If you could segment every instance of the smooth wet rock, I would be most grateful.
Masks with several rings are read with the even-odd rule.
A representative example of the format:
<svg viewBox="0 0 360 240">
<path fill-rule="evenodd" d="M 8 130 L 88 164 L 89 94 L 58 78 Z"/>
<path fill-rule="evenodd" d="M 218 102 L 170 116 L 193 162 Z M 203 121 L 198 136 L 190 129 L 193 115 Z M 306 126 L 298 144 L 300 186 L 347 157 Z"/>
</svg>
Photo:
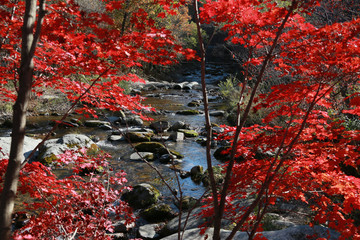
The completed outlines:
<svg viewBox="0 0 360 240">
<path fill-rule="evenodd" d="M 176 122 L 172 125 L 170 129 L 173 131 L 178 131 L 180 129 L 185 129 L 187 128 L 185 122 L 181 121 L 178 121 Z"/>
<path fill-rule="evenodd" d="M 127 132 L 125 135 L 126 140 L 130 141 L 131 143 L 144 142 L 150 142 L 151 136 L 153 134 L 146 132 Z"/>
<path fill-rule="evenodd" d="M 190 138 L 194 137 L 198 137 L 199 135 L 195 130 L 181 129 L 180 129 L 177 131 L 184 133 L 185 137 L 190 137 Z"/>
<path fill-rule="evenodd" d="M 271 240 L 304 240 L 306 239 L 313 240 L 321 238 L 332 240 L 337 240 L 341 235 L 333 230 L 320 226 L 316 226 L 313 228 L 307 225 L 300 225 L 276 231 L 265 231 L 261 233 L 266 239 Z M 200 240 L 204 240 L 204 235 L 200 235 L 200 228 L 193 228 L 185 231 L 183 239 Z M 236 240 L 248 240 L 248 233 L 244 232 L 237 232 L 233 239 Z M 231 231 L 222 229 L 220 233 L 220 239 L 225 239 L 229 235 Z M 177 240 L 178 238 L 177 234 L 174 234 L 160 239 L 164 240 Z M 213 228 L 210 228 L 204 233 L 211 237 L 213 234 Z"/>
<path fill-rule="evenodd" d="M 192 107 L 198 107 L 202 105 L 202 101 L 200 100 L 194 100 L 192 101 L 187 104 L 187 106 Z"/>
<path fill-rule="evenodd" d="M 177 112 L 176 113 L 176 114 L 183 115 L 197 115 L 202 113 L 198 110 L 181 110 Z"/>
<path fill-rule="evenodd" d="M 129 224 L 125 224 L 125 220 L 121 220 L 113 224 L 114 229 L 114 233 L 125 233 L 129 231 L 131 229 L 135 227 L 135 223 L 134 222 Z"/>
<path fill-rule="evenodd" d="M 161 155 L 159 159 L 160 163 L 165 164 L 167 164 L 171 162 L 175 159 L 178 158 L 174 155 L 170 154 L 164 154 L 162 155 Z"/>
<path fill-rule="evenodd" d="M 148 208 L 144 210 L 141 214 L 142 217 L 149 222 L 154 223 L 161 222 L 172 219 L 173 218 L 176 216 L 169 205 L 167 204 L 162 203 L 158 204 L 154 204 Z"/>
<path fill-rule="evenodd" d="M 150 124 L 150 128 L 154 129 L 156 133 L 162 133 L 167 131 L 170 127 L 170 123 L 167 121 L 157 121 L 159 122 L 155 122 Z"/>
<path fill-rule="evenodd" d="M 108 138 L 109 141 L 115 141 L 113 142 L 120 141 L 125 141 L 126 140 L 124 136 L 120 135 L 110 135 Z"/>
<path fill-rule="evenodd" d="M 210 111 L 209 114 L 211 116 L 218 116 L 216 117 L 220 116 L 224 116 L 225 115 L 225 111 L 221 110 L 213 110 L 215 111 Z"/>
<path fill-rule="evenodd" d="M 223 182 L 224 178 L 223 170 L 221 166 L 213 166 L 213 170 L 214 178 L 216 184 L 221 184 Z M 210 181 L 208 169 L 204 172 L 203 176 L 201 180 L 205 187 L 210 185 Z"/>
<path fill-rule="evenodd" d="M 194 89 L 196 86 L 201 85 L 197 82 L 194 81 L 189 83 L 185 82 L 183 85 L 183 89 L 185 90 L 189 90 Z"/>
<path fill-rule="evenodd" d="M 190 171 L 190 175 L 192 180 L 195 182 L 201 182 L 201 181 L 203 177 L 204 172 L 203 171 L 203 167 L 199 165 L 192 167 Z"/>
<path fill-rule="evenodd" d="M 168 153 L 168 151 L 166 147 L 162 144 L 158 142 L 144 142 L 135 145 L 135 149 L 140 152 L 144 152 L 161 153 Z"/>
<path fill-rule="evenodd" d="M 135 152 L 130 155 L 130 160 L 142 160 L 144 159 L 148 161 L 153 161 L 154 159 L 154 154 L 150 152 Z"/>
<path fill-rule="evenodd" d="M 185 210 L 189 210 L 195 207 L 197 203 L 197 199 L 193 197 L 189 196 L 186 196 L 182 198 L 181 205 L 181 209 L 187 211 Z M 175 200 L 174 204 L 179 208 L 180 208 L 180 206 L 179 202 L 176 202 Z"/>
<path fill-rule="evenodd" d="M 78 150 L 76 149 L 86 148 L 90 150 L 97 150 L 98 148 L 97 146 L 88 136 L 80 134 L 67 134 L 60 138 L 47 140 L 41 148 L 40 151 L 40 157 L 39 155 L 40 161 L 44 164 L 51 164 L 55 160 L 56 160 L 58 155 L 63 154 L 67 150 Z"/>
<path fill-rule="evenodd" d="M 230 160 L 230 154 L 229 152 L 230 146 L 223 146 L 219 147 L 219 148 L 215 150 L 214 154 L 213 154 L 216 159 L 220 161 L 226 161 Z"/>
<path fill-rule="evenodd" d="M 185 138 L 185 134 L 182 132 L 173 132 L 172 134 L 171 132 L 169 139 L 175 142 L 179 142 L 184 140 Z"/>
<path fill-rule="evenodd" d="M 41 139 L 37 139 L 25 136 L 23 149 L 24 155 L 24 159 L 29 156 L 34 148 L 42 141 Z M 0 159 L 4 158 L 8 158 L 8 156 L 10 152 L 11 141 L 11 137 L 0 137 L 0 144 L 1 150 L 0 155 Z"/>
<path fill-rule="evenodd" d="M 129 203 L 129 205 L 137 209 L 142 208 L 144 208 L 156 203 L 160 197 L 160 193 L 158 189 L 151 185 L 146 183 L 141 183 L 143 184 L 136 185 L 132 190 L 132 191 L 125 193 L 123 195 L 124 200 Z"/>
<path fill-rule="evenodd" d="M 106 121 L 96 120 L 87 120 L 84 122 L 84 126 L 89 127 L 99 127 L 103 125 L 110 125 L 110 123 Z"/>
<path fill-rule="evenodd" d="M 198 227 L 206 222 L 206 219 L 202 218 L 200 214 L 202 210 L 201 208 L 197 208 L 195 209 L 189 213 L 188 212 L 184 212 L 181 216 L 181 227 L 182 231 L 184 229 L 185 221 L 187 222 L 186 227 L 186 229 L 190 229 Z M 162 236 L 166 236 L 177 232 L 178 230 L 178 223 L 179 219 L 180 218 L 176 217 L 169 221 L 161 231 L 160 233 Z M 192 240 L 191 238 L 183 238 L 186 239 Z M 188 219 L 188 214 L 190 214 L 190 216 Z"/>
<path fill-rule="evenodd" d="M 141 238 L 146 239 L 156 239 L 160 236 L 159 235 L 157 232 L 158 229 L 162 228 L 163 224 L 159 223 L 155 224 L 147 224 L 139 227 L 138 233 Z"/>
</svg>

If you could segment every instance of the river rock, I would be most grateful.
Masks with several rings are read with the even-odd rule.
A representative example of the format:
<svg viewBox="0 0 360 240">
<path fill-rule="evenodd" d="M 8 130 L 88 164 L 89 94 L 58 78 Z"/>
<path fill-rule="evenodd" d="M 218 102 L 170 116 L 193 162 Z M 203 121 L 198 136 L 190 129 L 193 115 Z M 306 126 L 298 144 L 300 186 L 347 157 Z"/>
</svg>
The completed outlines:
<svg viewBox="0 0 360 240">
<path fill-rule="evenodd" d="M 161 224 L 157 223 L 159 224 L 147 224 L 139 227 L 138 232 L 139 236 L 144 239 L 158 239 L 159 235 L 157 232 L 158 229 L 162 228 L 163 224 L 159 223 Z"/>
<path fill-rule="evenodd" d="M 146 132 L 127 132 L 125 135 L 126 140 L 130 141 L 131 143 L 144 142 L 150 142 L 151 136 L 153 134 Z"/>
<path fill-rule="evenodd" d="M 173 160 L 177 158 L 175 155 L 171 154 L 164 154 L 162 155 L 161 155 L 159 159 L 160 163 L 164 164 L 168 164 L 169 163 Z"/>
<path fill-rule="evenodd" d="M 106 121 L 96 120 L 86 120 L 84 123 L 85 126 L 88 127 L 99 127 L 103 125 L 110 125 L 110 123 Z"/>
<path fill-rule="evenodd" d="M 202 113 L 198 110 L 193 110 L 189 109 L 187 110 L 181 110 L 177 112 L 176 113 L 176 114 L 183 115 L 197 115 Z"/>
<path fill-rule="evenodd" d="M 190 102 L 187 104 L 187 106 L 192 107 L 197 107 L 201 106 L 202 102 L 201 100 L 194 100 Z"/>
<path fill-rule="evenodd" d="M 202 210 L 201 208 L 197 208 L 195 209 L 189 213 L 185 212 L 181 215 L 181 229 L 184 230 L 184 225 L 186 221 L 186 229 L 198 228 L 200 225 L 204 224 L 206 220 L 203 217 L 202 219 L 200 214 Z M 174 217 L 176 218 L 171 219 L 160 232 L 161 237 L 162 236 L 166 236 L 177 232 L 178 230 L 179 217 Z M 182 238 L 185 239 L 190 239 L 192 240 L 192 238 Z M 188 214 L 190 214 L 189 218 Z"/>
<path fill-rule="evenodd" d="M 125 141 L 126 140 L 124 136 L 120 135 L 110 135 L 108 138 L 109 141 L 115 141 L 113 142 L 120 141 Z"/>
<path fill-rule="evenodd" d="M 194 130 L 183 129 L 179 129 L 178 131 L 184 133 L 185 137 L 197 137 L 199 134 Z"/>
<path fill-rule="evenodd" d="M 189 83 L 185 82 L 183 85 L 183 89 L 186 90 L 190 90 L 194 88 L 195 86 L 199 85 L 199 83 L 194 81 Z"/>
<path fill-rule="evenodd" d="M 186 196 L 182 198 L 181 205 L 181 209 L 187 211 L 185 210 L 189 210 L 195 207 L 197 203 L 197 199 L 193 197 L 189 196 Z M 180 208 L 179 203 L 180 202 L 175 201 L 174 204 L 179 208 Z"/>
<path fill-rule="evenodd" d="M 211 116 L 224 116 L 225 115 L 225 111 L 221 110 L 213 110 L 215 111 L 210 111 L 209 114 Z"/>
<path fill-rule="evenodd" d="M 179 90 L 183 89 L 184 85 L 188 83 L 189 82 L 184 82 L 180 83 L 177 83 L 173 85 L 173 89 L 178 89 Z"/>
<path fill-rule="evenodd" d="M 168 152 L 167 148 L 162 144 L 158 142 L 144 142 L 142 143 L 136 144 L 135 147 L 136 150 L 142 152 L 163 153 L 163 154 L 168 153 Z"/>
<path fill-rule="evenodd" d="M 139 160 L 146 159 L 144 160 L 150 161 L 154 160 L 154 154 L 150 152 L 135 152 L 130 155 L 130 160 Z"/>
<path fill-rule="evenodd" d="M 67 134 L 60 138 L 56 139 L 52 139 L 45 141 L 44 145 L 41 147 L 40 152 L 40 161 L 44 164 L 50 164 L 56 159 L 58 155 L 62 154 L 67 150 L 76 150 L 82 148 L 86 148 L 94 150 L 98 149 L 97 145 L 88 137 L 84 135 L 78 134 Z"/>
<path fill-rule="evenodd" d="M 186 135 L 182 132 L 173 132 L 172 134 L 171 132 L 169 139 L 175 142 L 179 142 L 184 140 L 185 136 Z"/>
<path fill-rule="evenodd" d="M 203 171 L 203 167 L 199 165 L 192 167 L 190 171 L 190 175 L 192 180 L 195 182 L 201 182 L 201 181 L 203 177 L 204 172 Z"/>
<path fill-rule="evenodd" d="M 132 190 L 132 191 L 125 193 L 123 195 L 124 200 L 129 203 L 129 205 L 133 207 L 138 209 L 140 208 L 144 208 L 156 203 L 160 197 L 160 193 L 158 189 L 157 189 L 151 185 L 146 183 L 141 183 L 143 184 L 136 185 Z"/>
<path fill-rule="evenodd" d="M 154 129 L 156 133 L 162 133 L 167 131 L 170 127 L 170 123 L 167 121 L 157 121 L 159 122 L 155 122 L 150 124 L 150 128 Z"/>
<path fill-rule="evenodd" d="M 34 148 L 42 141 L 41 139 L 37 139 L 25 136 L 24 141 L 23 151 L 24 153 L 24 159 L 29 156 Z M 0 155 L 0 159 L 4 158 L 8 158 L 8 156 L 10 152 L 11 141 L 11 137 L 0 137 L 0 146 L 1 150 Z"/>
<path fill-rule="evenodd" d="M 174 155 L 179 159 L 184 158 L 184 156 L 180 153 L 174 150 L 170 149 L 169 149 L 164 145 L 158 142 L 142 142 L 144 143 L 139 143 L 135 145 L 135 147 L 136 151 L 143 152 L 151 152 L 156 154 L 160 156 L 166 154 L 170 154 Z"/>
<path fill-rule="evenodd" d="M 277 231 L 265 231 L 261 233 L 266 239 L 271 240 L 294 240 L 315 239 L 322 238 L 332 240 L 337 240 L 341 235 L 333 230 L 320 226 L 315 226 L 312 228 L 307 225 L 300 225 Z M 186 230 L 182 239 L 200 240 L 204 239 L 204 235 L 200 235 L 200 228 L 191 228 L 193 229 Z M 237 232 L 233 239 L 236 240 L 248 240 L 249 236 L 247 232 Z M 222 229 L 220 233 L 220 239 L 226 239 L 229 235 L 231 231 Z M 162 240 L 177 240 L 178 236 L 177 233 L 166 237 L 160 239 Z M 205 233 L 206 235 L 211 236 L 213 235 L 213 228 L 209 228 Z"/>
<path fill-rule="evenodd" d="M 214 154 L 213 154 L 216 159 L 220 161 L 226 161 L 230 160 L 230 153 L 225 153 L 225 151 L 228 152 L 227 150 L 228 150 L 232 147 L 228 146 L 223 146 L 219 147 L 219 148 L 215 150 Z"/>
<path fill-rule="evenodd" d="M 213 166 L 213 170 L 214 178 L 216 184 L 221 184 L 223 182 L 224 178 L 224 174 L 222 172 L 223 170 L 221 166 Z M 210 181 L 208 169 L 204 172 L 203 176 L 201 180 L 205 187 L 210 185 Z"/>
<path fill-rule="evenodd" d="M 181 121 L 179 121 L 175 122 L 171 127 L 170 130 L 174 131 L 178 131 L 180 129 L 187 129 L 185 122 Z"/>
<path fill-rule="evenodd" d="M 121 117 L 113 123 L 117 124 L 131 126 L 143 126 L 144 123 L 142 119 L 138 116 L 131 116 L 124 118 Z"/>
<path fill-rule="evenodd" d="M 175 217 L 176 216 L 169 205 L 167 204 L 161 203 L 159 204 L 154 204 L 148 208 L 144 210 L 141 214 L 142 217 L 146 220 L 151 223 L 163 222 L 164 221 L 169 220 Z"/>
</svg>

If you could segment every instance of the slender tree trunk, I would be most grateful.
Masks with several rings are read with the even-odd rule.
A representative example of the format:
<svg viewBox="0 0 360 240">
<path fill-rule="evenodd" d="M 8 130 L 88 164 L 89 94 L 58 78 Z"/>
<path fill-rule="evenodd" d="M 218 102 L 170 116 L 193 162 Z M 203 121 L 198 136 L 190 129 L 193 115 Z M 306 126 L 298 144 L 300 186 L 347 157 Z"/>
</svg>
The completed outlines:
<svg viewBox="0 0 360 240">
<path fill-rule="evenodd" d="M 26 0 L 26 5 L 22 33 L 21 65 L 19 71 L 19 85 L 18 96 L 13 108 L 13 123 L 11 147 L 10 151 L 9 162 L 6 172 L 4 185 L 0 201 L 0 239 L 10 239 L 11 235 L 11 228 L 12 216 L 17 189 L 20 169 L 21 169 L 21 164 L 24 159 L 23 152 L 23 147 L 25 134 L 26 116 L 27 108 L 30 96 L 33 77 L 34 66 L 33 59 L 37 42 L 39 38 L 41 27 L 43 17 L 45 13 L 44 8 L 44 0 L 40 0 L 40 7 L 37 25 L 35 33 L 34 32 L 36 17 L 37 0 Z"/>
</svg>

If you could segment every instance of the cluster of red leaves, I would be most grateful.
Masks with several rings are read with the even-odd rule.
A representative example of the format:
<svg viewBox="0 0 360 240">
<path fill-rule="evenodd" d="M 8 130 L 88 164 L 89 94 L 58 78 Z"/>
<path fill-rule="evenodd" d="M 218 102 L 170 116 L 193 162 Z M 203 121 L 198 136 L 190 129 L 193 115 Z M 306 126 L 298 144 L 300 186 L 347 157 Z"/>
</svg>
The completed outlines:
<svg viewBox="0 0 360 240">
<path fill-rule="evenodd" d="M 125 1 L 115 1 L 107 0 L 102 2 L 103 8 L 96 12 L 87 12 L 77 5 L 75 1 L 53 1 L 45 3 L 47 12 L 43 23 L 39 45 L 36 50 L 35 63 L 35 79 L 33 83 L 33 91 L 42 94 L 44 90 L 42 87 L 53 87 L 66 93 L 70 100 L 74 100 L 86 90 L 89 85 L 86 81 L 79 81 L 75 76 L 82 75 L 90 79 L 90 84 L 99 76 L 106 82 L 98 81 L 93 88 L 90 95 L 82 101 L 96 107 L 114 110 L 121 108 L 136 110 L 141 110 L 142 106 L 136 103 L 142 100 L 138 97 L 126 96 L 118 85 L 120 81 L 140 81 L 138 77 L 128 74 L 131 67 L 141 67 L 143 63 L 149 63 L 157 65 L 166 65 L 176 63 L 181 55 L 189 59 L 194 57 L 194 52 L 175 43 L 170 31 L 163 28 L 156 28 L 153 21 L 143 9 L 139 9 L 131 15 L 132 29 L 123 35 L 115 26 L 112 17 L 113 12 L 121 9 Z M 25 2 L 21 1 L 3 1 L 0 11 L 0 21 L 1 25 L 0 38 L 0 53 L 3 60 L 0 69 L 2 77 L 0 81 L 1 99 L 6 101 L 15 100 L 16 92 L 10 90 L 13 85 L 17 88 L 18 71 L 20 60 L 21 28 Z M 161 4 L 154 0 L 153 4 Z"/>
<path fill-rule="evenodd" d="M 251 54 L 244 66 L 263 66 L 266 54 L 276 39 L 277 43 L 269 60 L 282 77 L 286 75 L 293 78 L 292 83 L 275 86 L 268 94 L 259 95 L 254 111 L 268 112 L 262 124 L 242 128 L 236 147 L 235 161 L 225 207 L 225 218 L 237 223 L 250 207 L 239 200 L 247 198 L 260 199 L 257 205 L 258 212 L 249 216 L 241 229 L 251 231 L 267 206 L 275 204 L 277 198 L 287 201 L 298 200 L 307 203 L 313 211 L 312 224 L 323 224 L 338 231 L 343 239 L 360 239 L 360 229 L 355 225 L 351 215 L 360 208 L 360 178 L 346 175 L 340 167 L 344 164 L 357 169 L 360 163 L 359 153 L 360 130 L 346 130 L 343 123 L 339 118 L 343 113 L 360 114 L 358 93 L 354 87 L 359 82 L 360 62 L 359 47 L 360 19 L 320 27 L 316 27 L 305 20 L 304 15 L 311 13 L 318 1 L 289 1 L 294 7 L 294 12 L 290 14 L 281 34 L 277 32 L 290 9 L 290 5 L 279 5 L 274 1 L 231 0 L 233 1 L 208 1 L 203 7 L 201 15 L 203 22 L 219 24 L 223 30 L 229 32 L 229 39 L 235 44 L 241 44 L 247 48 Z M 354 92 L 350 97 L 350 109 L 341 112 L 333 100 L 344 101 L 339 96 L 339 85 L 345 85 Z M 233 144 L 236 127 L 226 127 L 225 133 L 220 135 L 218 139 L 227 140 Z M 203 214 L 213 216 L 213 210 L 209 207 Z M 250 79 L 260 73 L 255 71 L 254 76 L 246 76 Z"/>
<path fill-rule="evenodd" d="M 113 232 L 112 220 L 121 219 L 129 223 L 135 221 L 130 208 L 125 202 L 120 200 L 121 193 L 126 187 L 122 184 L 126 183 L 125 173 L 121 171 L 113 173 L 107 164 L 110 156 L 106 154 L 102 154 L 94 156 L 88 155 L 84 149 L 72 152 L 67 152 L 59 156 L 58 161 L 62 168 L 71 167 L 73 171 L 67 174 L 67 177 L 59 178 L 47 167 L 38 162 L 29 163 L 22 170 L 20 176 L 19 192 L 32 200 L 23 203 L 27 212 L 31 214 L 31 217 L 24 227 L 18 230 L 14 234 L 14 239 L 54 239 L 59 237 L 68 238 L 72 237 L 76 235 L 76 239 L 112 239 L 105 234 Z M 7 163 L 5 159 L 0 162 L 1 166 L 1 181 L 3 178 Z"/>
</svg>

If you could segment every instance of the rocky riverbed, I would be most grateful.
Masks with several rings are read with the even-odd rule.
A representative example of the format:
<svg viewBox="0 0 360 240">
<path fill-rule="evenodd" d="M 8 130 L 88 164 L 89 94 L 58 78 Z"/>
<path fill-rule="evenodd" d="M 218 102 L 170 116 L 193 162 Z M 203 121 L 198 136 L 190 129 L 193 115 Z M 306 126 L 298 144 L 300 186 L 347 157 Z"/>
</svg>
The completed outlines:
<svg viewBox="0 0 360 240">
<path fill-rule="evenodd" d="M 112 235 L 120 240 L 135 236 L 145 239 L 177 239 L 176 232 L 178 228 L 179 203 L 175 202 L 172 193 L 179 194 L 177 179 L 179 179 L 182 193 L 185 196 L 182 203 L 182 222 L 184 223 L 188 211 L 192 210 L 186 226 L 181 227 L 186 230 L 184 239 L 202 239 L 197 237 L 198 227 L 207 220 L 196 217 L 201 205 L 198 200 L 207 190 L 205 147 L 201 144 L 205 141 L 204 126 L 204 116 L 202 106 L 202 97 L 199 83 L 195 82 L 172 83 L 168 82 L 148 82 L 145 84 L 132 86 L 132 94 L 140 94 L 148 99 L 144 103 L 156 108 L 157 112 L 147 112 L 148 116 L 155 120 L 149 122 L 145 122 L 131 112 L 103 113 L 100 119 L 81 119 L 76 115 L 71 115 L 56 133 L 53 139 L 47 141 L 37 155 L 38 160 L 50 165 L 53 157 L 71 147 L 90 147 L 95 145 L 112 154 L 113 158 L 111 164 L 115 170 L 125 170 L 129 184 L 133 186 L 134 190 L 124 195 L 123 199 L 128 201 L 140 218 L 134 226 L 126 226 L 121 222 L 114 223 L 116 232 Z M 319 234 L 318 237 L 328 237 L 328 233 L 326 228 L 319 226 L 313 229 L 303 225 L 308 223 L 309 209 L 305 206 L 297 203 L 280 201 L 265 217 L 267 232 L 263 235 L 270 239 L 306 239 L 306 235 Z M 27 137 L 27 154 L 39 140 L 33 140 L 40 137 L 51 127 L 51 121 L 59 118 L 44 112 L 44 116 L 30 117 L 28 134 L 34 138 Z M 222 101 L 218 93 L 217 86 L 209 86 L 209 96 L 212 119 L 215 124 L 225 123 L 226 112 L 222 110 Z M 9 151 L 6 147 L 9 141 L 9 122 L 4 122 L 2 130 L 1 145 L 5 154 Z M 157 168 L 167 182 L 171 189 L 167 188 L 154 170 L 146 163 L 144 159 Z M 232 222 L 224 221 L 222 236 L 230 233 L 225 229 L 230 229 Z M 220 147 L 222 143 L 213 142 L 212 154 Z M 247 239 L 246 233 L 238 233 L 235 239 Z M 215 166 L 221 164 L 221 157 L 212 160 Z M 330 231 L 330 240 L 338 237 L 337 233 Z M 220 126 L 215 126 L 214 131 L 219 132 L 223 130 Z M 221 173 L 218 169 L 218 181 L 221 181 Z M 250 204 L 250 198 L 243 205 Z"/>
</svg>

